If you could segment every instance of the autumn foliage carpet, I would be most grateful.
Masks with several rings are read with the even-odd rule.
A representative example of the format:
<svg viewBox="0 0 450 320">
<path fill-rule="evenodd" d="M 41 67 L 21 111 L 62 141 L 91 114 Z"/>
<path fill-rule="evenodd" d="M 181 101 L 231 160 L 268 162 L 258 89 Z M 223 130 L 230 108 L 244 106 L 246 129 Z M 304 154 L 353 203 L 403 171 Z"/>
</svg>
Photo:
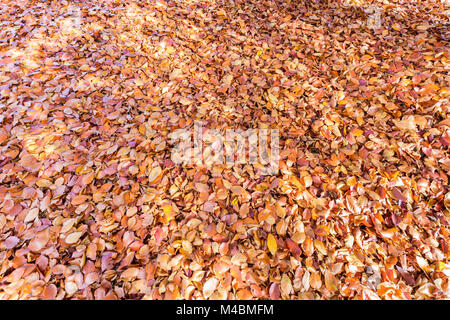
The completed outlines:
<svg viewBox="0 0 450 320">
<path fill-rule="evenodd" d="M 85 1 L 39 1 L 1 0 L 0 9 L 0 299 L 442 299 L 450 297 L 449 232 L 449 74 L 449 9 L 447 1 L 217 1 L 213 0 Z M 197 120 L 214 129 L 276 128 L 280 130 L 280 171 L 275 175 L 261 175 L 253 165 L 217 165 L 212 168 L 172 163 L 169 133 L 180 128 L 190 129 Z M 377 6 L 381 19 L 379 28 L 369 27 L 367 5 Z"/>
</svg>

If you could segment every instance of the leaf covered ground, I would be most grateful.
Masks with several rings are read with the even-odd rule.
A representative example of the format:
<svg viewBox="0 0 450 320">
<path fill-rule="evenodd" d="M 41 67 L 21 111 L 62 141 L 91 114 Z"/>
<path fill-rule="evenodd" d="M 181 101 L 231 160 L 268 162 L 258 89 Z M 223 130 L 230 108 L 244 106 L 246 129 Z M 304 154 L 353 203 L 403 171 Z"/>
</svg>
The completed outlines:
<svg viewBox="0 0 450 320">
<path fill-rule="evenodd" d="M 445 1 L 332 1 L 256 0 L 43 1 L 3 0 L 0 4 L 0 299 L 450 299 L 449 228 L 449 69 L 449 4 Z M 211 168 L 173 163 L 168 135 L 178 128 L 190 129 L 197 120 L 215 129 L 279 128 L 280 132 L 280 170 L 277 175 L 261 175 L 253 165 L 218 165 Z M 381 18 L 379 28 L 369 25 L 368 5 L 376 6 Z"/>
</svg>

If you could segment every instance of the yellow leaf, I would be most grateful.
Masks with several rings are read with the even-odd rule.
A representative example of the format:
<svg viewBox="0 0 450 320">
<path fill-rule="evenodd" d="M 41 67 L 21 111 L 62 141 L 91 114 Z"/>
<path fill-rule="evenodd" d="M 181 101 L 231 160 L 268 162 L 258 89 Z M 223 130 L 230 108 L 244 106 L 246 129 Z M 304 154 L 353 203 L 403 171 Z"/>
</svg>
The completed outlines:
<svg viewBox="0 0 450 320">
<path fill-rule="evenodd" d="M 339 286 L 337 278 L 336 278 L 331 272 L 327 271 L 325 273 L 325 283 L 326 287 L 329 291 L 333 293 L 338 290 L 338 286 Z"/>
<path fill-rule="evenodd" d="M 145 125 L 141 124 L 139 127 L 139 129 L 138 129 L 141 134 L 144 135 L 145 135 L 146 131 L 146 129 Z"/>
<path fill-rule="evenodd" d="M 307 188 L 311 186 L 313 181 L 312 180 L 311 176 L 309 175 L 305 175 L 303 179 L 305 187 Z"/>
<path fill-rule="evenodd" d="M 392 25 L 392 28 L 397 31 L 400 31 L 401 29 L 400 25 L 396 23 L 397 24 Z"/>
<path fill-rule="evenodd" d="M 75 232 L 70 234 L 65 238 L 65 242 L 68 244 L 73 244 L 77 242 L 81 236 L 82 236 L 83 232 Z"/>
<path fill-rule="evenodd" d="M 303 184 L 301 183 L 299 179 L 294 176 L 290 176 L 290 183 L 291 183 L 297 188 L 301 191 L 305 190 L 305 188 Z"/>
<path fill-rule="evenodd" d="M 77 167 L 75 171 L 76 174 L 78 175 L 82 175 L 88 172 L 89 172 L 89 168 L 87 168 L 83 165 L 82 165 L 78 167 Z"/>
<path fill-rule="evenodd" d="M 149 175 L 149 176 L 148 180 L 150 184 L 153 184 L 157 182 L 162 176 L 163 171 L 162 170 L 158 165 L 157 167 L 153 168 L 152 169 Z"/>
<path fill-rule="evenodd" d="M 441 272 L 442 270 L 446 268 L 446 264 L 444 262 L 440 261 L 439 261 L 435 263 L 435 269 L 437 272 Z"/>
<path fill-rule="evenodd" d="M 314 245 L 315 247 L 321 254 L 326 255 L 327 255 L 327 250 L 323 242 L 316 239 L 315 241 L 314 239 Z"/>
<path fill-rule="evenodd" d="M 363 123 L 364 125 L 364 120 L 361 116 L 357 116 L 356 119 L 356 120 L 359 126 L 360 124 L 360 127 Z"/>
<path fill-rule="evenodd" d="M 273 256 L 276 253 L 277 249 L 277 243 L 273 235 L 271 234 L 269 234 L 267 240 L 267 245 L 269 250 L 272 254 Z"/>
<path fill-rule="evenodd" d="M 51 186 L 52 184 L 52 182 L 50 180 L 46 179 L 41 179 L 36 182 L 36 183 L 38 186 L 42 188 Z"/>
<path fill-rule="evenodd" d="M 285 274 L 283 274 L 280 285 L 281 291 L 283 294 L 288 295 L 292 293 L 292 285 L 291 281 L 287 275 Z"/>
<path fill-rule="evenodd" d="M 347 180 L 347 185 L 350 186 L 355 186 L 357 184 L 357 180 L 355 176 L 351 176 L 353 177 L 349 177 Z"/>
</svg>

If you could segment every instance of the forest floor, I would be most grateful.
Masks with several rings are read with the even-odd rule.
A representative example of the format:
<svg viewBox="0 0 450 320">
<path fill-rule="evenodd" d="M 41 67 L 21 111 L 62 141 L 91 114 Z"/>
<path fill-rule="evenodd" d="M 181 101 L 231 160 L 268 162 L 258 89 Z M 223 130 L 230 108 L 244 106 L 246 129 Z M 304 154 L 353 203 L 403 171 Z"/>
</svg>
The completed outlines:
<svg viewBox="0 0 450 320">
<path fill-rule="evenodd" d="M 1 0 L 0 9 L 0 299 L 450 299 L 449 226 L 450 195 L 448 185 L 450 164 L 449 71 L 449 31 L 450 9 L 448 1 L 331 1 L 257 0 L 41 1 Z M 218 145 L 205 140 L 205 163 L 178 163 L 173 157 L 176 144 L 169 134 L 181 129 L 191 134 L 199 122 L 204 132 L 214 129 L 218 138 L 226 130 L 279 129 L 278 172 L 267 175 L 261 163 L 208 164 L 206 160 Z"/>
</svg>

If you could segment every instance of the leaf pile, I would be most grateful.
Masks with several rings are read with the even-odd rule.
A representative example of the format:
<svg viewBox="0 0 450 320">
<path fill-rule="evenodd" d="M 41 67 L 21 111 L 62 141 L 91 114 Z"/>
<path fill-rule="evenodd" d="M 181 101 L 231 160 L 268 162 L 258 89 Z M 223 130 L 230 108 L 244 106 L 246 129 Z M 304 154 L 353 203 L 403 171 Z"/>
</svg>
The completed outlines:
<svg viewBox="0 0 450 320">
<path fill-rule="evenodd" d="M 447 1 L 332 1 L 256 0 L 43 1 L 4 0 L 0 5 L 0 299 L 450 299 L 449 228 L 450 194 L 448 188 L 450 130 L 449 107 L 449 9 Z M 168 134 L 179 128 L 191 129 L 197 120 L 214 129 L 280 128 L 280 172 L 274 176 L 262 175 L 254 165 L 216 165 L 212 169 L 199 165 L 174 165 Z M 381 13 L 381 28 L 368 26 L 367 5 L 376 6 Z"/>
</svg>

